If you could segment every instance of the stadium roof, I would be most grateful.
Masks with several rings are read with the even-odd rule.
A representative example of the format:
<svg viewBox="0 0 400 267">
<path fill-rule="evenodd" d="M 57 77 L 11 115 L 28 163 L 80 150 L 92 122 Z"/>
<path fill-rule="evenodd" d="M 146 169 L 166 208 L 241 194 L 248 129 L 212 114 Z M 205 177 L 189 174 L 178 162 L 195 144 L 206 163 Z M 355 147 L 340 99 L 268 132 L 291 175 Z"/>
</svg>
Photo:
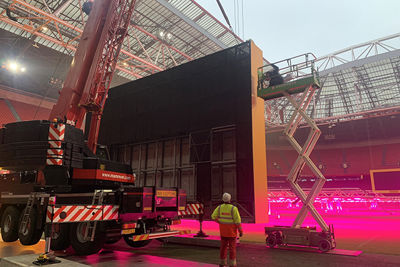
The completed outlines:
<svg viewBox="0 0 400 267">
<path fill-rule="evenodd" d="M 344 49 L 320 58 L 316 59 L 316 66 L 319 71 L 322 88 L 316 92 L 315 98 L 308 110 L 310 116 L 317 120 L 339 120 L 356 119 L 364 116 L 372 111 L 385 111 L 381 114 L 388 114 L 388 110 L 398 113 L 400 109 L 400 33 L 399 33 Z M 266 114 L 266 117 L 271 118 L 267 122 L 267 128 L 273 128 L 277 126 L 285 124 L 289 119 L 293 111 L 286 98 L 280 98 L 266 103 L 273 114 Z"/>
<path fill-rule="evenodd" d="M 240 38 L 193 0 L 137 0 L 134 16 L 117 65 L 117 73 L 122 82 L 137 79 L 215 52 L 242 42 Z M 400 34 L 396 34 L 347 48 L 317 59 L 316 64 L 319 69 L 323 87 L 318 92 L 309 111 L 311 116 L 316 119 L 341 119 L 356 118 L 375 110 L 400 110 L 398 98 L 400 94 Z M 52 50 L 42 49 L 37 59 L 49 61 L 47 69 L 42 69 L 40 73 L 48 72 L 54 74 L 51 69 L 57 68 L 58 73 L 66 72 L 68 67 L 66 62 L 61 66 L 55 53 L 48 51 L 56 51 L 65 55 L 73 55 L 79 42 L 86 16 L 82 10 L 82 3 L 86 0 L 0 0 L 0 30 L 15 34 L 25 41 L 22 47 L 47 47 Z M 273 116 L 265 116 L 272 119 L 267 121 L 268 127 L 285 124 L 293 111 L 285 99 L 267 101 Z M 36 88 L 46 91 L 45 84 L 37 82 Z M 57 97 L 57 90 L 53 90 L 45 96 Z M 45 83 L 53 82 L 49 78 L 47 74 Z M 60 86 L 59 80 L 55 77 L 56 83 Z M 25 48 L 19 53 L 27 53 Z M 36 81 L 43 77 L 35 76 Z"/>
<path fill-rule="evenodd" d="M 117 68 L 118 75 L 133 80 L 215 52 L 242 42 L 242 40 L 193 0 L 137 0 L 131 26 L 128 31 L 128 36 L 124 41 Z M 0 28 L 29 39 L 35 45 L 42 45 L 72 56 L 77 47 L 87 16 L 82 10 L 82 0 L 0 0 L 0 24 Z"/>
</svg>

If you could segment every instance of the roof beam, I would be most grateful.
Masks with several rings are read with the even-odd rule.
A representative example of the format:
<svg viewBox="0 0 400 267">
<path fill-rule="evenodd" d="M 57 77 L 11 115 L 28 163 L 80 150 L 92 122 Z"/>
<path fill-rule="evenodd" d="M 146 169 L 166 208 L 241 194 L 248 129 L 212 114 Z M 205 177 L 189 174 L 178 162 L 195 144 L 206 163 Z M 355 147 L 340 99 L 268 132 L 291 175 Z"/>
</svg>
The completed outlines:
<svg viewBox="0 0 400 267">
<path fill-rule="evenodd" d="M 66 0 L 65 2 L 58 7 L 57 8 L 53 13 L 53 15 L 58 16 L 62 13 L 61 12 L 65 10 L 74 0 Z"/>
<path fill-rule="evenodd" d="M 158 3 L 173 13 L 185 22 L 208 38 L 216 44 L 223 49 L 227 48 L 227 46 L 221 41 L 215 37 L 196 23 L 194 22 L 183 14 L 177 9 L 170 4 L 165 0 L 156 0 Z"/>
<path fill-rule="evenodd" d="M 379 105 L 379 101 L 375 90 L 372 84 L 371 83 L 368 73 L 364 66 L 361 66 L 357 68 L 352 68 L 355 73 L 358 80 L 362 86 L 364 90 L 365 93 L 369 99 L 371 103 L 371 108 L 375 108 Z"/>
<path fill-rule="evenodd" d="M 397 83 L 397 87 L 400 93 L 400 60 L 398 57 L 396 61 L 392 58 L 390 60 L 395 76 L 394 74 L 395 78 L 395 79 Z"/>
<path fill-rule="evenodd" d="M 346 89 L 346 85 L 345 80 L 342 73 L 340 72 L 336 73 L 332 73 L 334 80 L 338 89 L 339 94 L 341 99 L 342 99 L 343 105 L 346 110 L 346 113 L 349 114 L 354 112 L 352 104 L 352 102 L 349 97 L 348 95 L 348 91 Z"/>
</svg>

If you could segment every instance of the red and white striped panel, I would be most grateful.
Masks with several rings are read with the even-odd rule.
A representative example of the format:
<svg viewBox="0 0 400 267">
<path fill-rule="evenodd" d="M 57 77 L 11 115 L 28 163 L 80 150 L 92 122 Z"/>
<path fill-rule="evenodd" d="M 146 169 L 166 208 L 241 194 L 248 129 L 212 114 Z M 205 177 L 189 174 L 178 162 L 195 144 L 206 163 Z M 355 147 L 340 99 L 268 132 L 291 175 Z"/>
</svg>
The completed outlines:
<svg viewBox="0 0 400 267">
<path fill-rule="evenodd" d="M 178 211 L 178 215 L 182 216 L 189 215 L 195 215 L 204 214 L 204 205 L 199 203 L 191 203 L 186 205 L 186 209 L 183 211 Z"/>
<path fill-rule="evenodd" d="M 56 207 L 48 206 L 46 222 L 51 224 L 53 216 L 53 223 L 75 222 L 96 221 L 114 220 L 118 219 L 119 206 L 108 205 L 80 206 L 66 206 Z"/>
<path fill-rule="evenodd" d="M 48 140 L 50 148 L 47 151 L 47 157 L 46 164 L 49 165 L 62 165 L 63 154 L 62 145 L 62 141 L 64 141 L 65 131 L 65 124 L 61 124 L 59 123 L 55 124 L 51 123 L 49 129 L 49 133 Z"/>
</svg>

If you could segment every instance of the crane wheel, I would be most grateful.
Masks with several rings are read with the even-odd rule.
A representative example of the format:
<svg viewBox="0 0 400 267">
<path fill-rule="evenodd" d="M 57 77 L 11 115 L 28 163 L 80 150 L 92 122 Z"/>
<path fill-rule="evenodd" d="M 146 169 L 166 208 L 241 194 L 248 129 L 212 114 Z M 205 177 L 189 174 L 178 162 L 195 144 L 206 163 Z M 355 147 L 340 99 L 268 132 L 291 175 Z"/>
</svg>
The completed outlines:
<svg viewBox="0 0 400 267">
<path fill-rule="evenodd" d="M 326 239 L 322 239 L 321 241 L 320 239 L 318 246 L 320 251 L 325 252 L 326 252 L 332 249 L 331 243 L 327 240 Z"/>
<path fill-rule="evenodd" d="M 138 248 L 146 246 L 152 241 L 151 239 L 147 240 L 139 241 L 133 241 L 128 238 L 132 236 L 133 235 L 124 235 L 124 239 L 127 245 L 129 245 L 129 246 L 134 248 Z"/>
<path fill-rule="evenodd" d="M 267 235 L 269 236 L 266 239 L 266 243 L 270 248 L 274 248 L 277 244 L 277 240 L 275 235 L 272 233 Z"/>
<path fill-rule="evenodd" d="M 85 240 L 84 235 L 87 225 L 87 221 L 82 223 L 75 223 L 71 225 L 70 230 L 70 240 L 72 248 L 74 249 L 77 255 L 88 255 L 98 253 L 105 243 L 106 239 L 106 233 L 103 225 L 99 221 L 97 224 L 96 230 L 93 241 Z"/>
<path fill-rule="evenodd" d="M 70 245 L 70 236 L 69 232 L 70 226 L 69 224 L 54 224 L 54 230 L 52 234 L 52 237 L 50 245 L 52 250 L 56 251 L 63 250 L 67 249 Z"/>
<path fill-rule="evenodd" d="M 17 240 L 18 240 L 18 231 L 20 215 L 20 210 L 14 206 L 8 206 L 4 211 L 3 215 L 1 219 L 1 232 L 2 238 L 4 242 L 13 242 Z"/>
<path fill-rule="evenodd" d="M 38 213 L 36 209 L 32 208 L 29 214 L 27 226 L 25 230 L 23 232 L 19 232 L 18 235 L 21 244 L 27 246 L 33 245 L 39 242 L 43 232 L 43 228 L 38 229 L 37 225 L 38 219 Z M 25 208 L 21 213 L 19 222 L 19 226 L 22 222 L 23 217 L 25 210 Z"/>
<path fill-rule="evenodd" d="M 275 234 L 276 240 L 277 245 L 279 246 L 283 244 L 283 237 L 281 233 L 280 232 L 276 232 Z"/>
</svg>

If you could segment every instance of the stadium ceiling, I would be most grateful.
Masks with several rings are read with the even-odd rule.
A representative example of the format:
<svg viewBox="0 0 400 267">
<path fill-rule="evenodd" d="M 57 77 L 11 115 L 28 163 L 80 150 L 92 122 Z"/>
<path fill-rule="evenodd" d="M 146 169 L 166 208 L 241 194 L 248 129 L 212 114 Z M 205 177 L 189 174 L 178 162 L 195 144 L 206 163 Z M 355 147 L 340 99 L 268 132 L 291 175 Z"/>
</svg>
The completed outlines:
<svg viewBox="0 0 400 267">
<path fill-rule="evenodd" d="M 310 116 L 321 123 L 330 123 L 348 120 L 364 118 L 370 116 L 394 114 L 400 113 L 400 33 L 350 47 L 316 59 L 316 68 L 318 68 L 322 87 L 317 93 L 308 110 Z M 266 102 L 266 111 L 267 131 L 273 131 L 280 128 L 290 119 L 293 109 L 284 97 Z"/>
<path fill-rule="evenodd" d="M 191 60 L 196 59 L 242 42 L 242 40 L 193 0 L 137 0 L 134 15 L 117 64 L 117 74 L 131 80 L 139 78 L 173 67 Z M 87 16 L 82 10 L 82 5 L 87 0 L 0 0 L 0 28 L 28 39 L 35 45 L 42 45 L 68 55 L 73 55 L 79 42 Z"/>
</svg>

